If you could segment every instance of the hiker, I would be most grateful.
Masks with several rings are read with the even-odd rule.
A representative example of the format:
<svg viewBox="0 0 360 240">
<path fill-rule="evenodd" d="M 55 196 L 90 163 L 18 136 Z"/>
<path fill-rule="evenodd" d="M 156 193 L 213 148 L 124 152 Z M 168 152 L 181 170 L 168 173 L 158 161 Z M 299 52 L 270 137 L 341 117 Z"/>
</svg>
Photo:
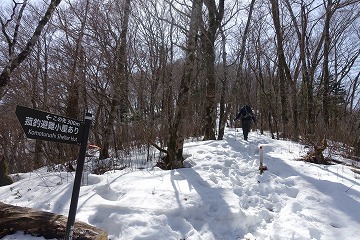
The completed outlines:
<svg viewBox="0 0 360 240">
<path fill-rule="evenodd" d="M 254 121 L 255 126 L 256 124 L 256 120 L 252 110 L 250 106 L 246 105 L 244 105 L 240 110 L 237 116 L 234 120 L 235 121 L 239 119 L 241 119 L 242 123 L 242 127 L 243 131 L 244 140 L 248 141 L 248 135 L 250 131 L 251 123 L 251 121 Z"/>
</svg>

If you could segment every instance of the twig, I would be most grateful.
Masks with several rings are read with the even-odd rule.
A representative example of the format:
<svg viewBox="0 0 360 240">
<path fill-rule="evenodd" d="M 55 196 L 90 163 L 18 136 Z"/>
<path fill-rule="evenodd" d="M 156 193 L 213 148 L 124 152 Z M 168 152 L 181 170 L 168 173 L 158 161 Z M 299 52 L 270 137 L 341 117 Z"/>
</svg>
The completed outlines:
<svg viewBox="0 0 360 240">
<path fill-rule="evenodd" d="M 345 192 L 348 192 L 354 185 L 354 184 L 348 188 Z"/>
</svg>

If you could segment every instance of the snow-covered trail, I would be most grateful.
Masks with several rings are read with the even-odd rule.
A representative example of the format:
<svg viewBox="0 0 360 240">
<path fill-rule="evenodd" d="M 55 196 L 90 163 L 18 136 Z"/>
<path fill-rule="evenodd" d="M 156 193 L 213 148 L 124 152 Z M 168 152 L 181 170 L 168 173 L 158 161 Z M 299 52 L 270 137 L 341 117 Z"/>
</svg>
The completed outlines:
<svg viewBox="0 0 360 240">
<path fill-rule="evenodd" d="M 358 239 L 357 232 L 360 226 L 360 186 L 358 180 L 348 167 L 341 165 L 323 166 L 297 161 L 306 151 L 304 146 L 288 141 L 274 140 L 265 135 L 261 135 L 255 132 L 250 133 L 248 142 L 241 139 L 241 129 L 227 129 L 225 139 L 221 141 L 199 141 L 186 143 L 184 152 L 187 157 L 186 164 L 192 167 L 168 171 L 157 169 L 111 171 L 99 176 L 90 174 L 87 180 L 87 185 L 81 187 L 78 209 L 77 219 L 91 224 L 106 230 L 111 240 L 130 239 L 177 239 L 198 240 L 223 239 L 227 240 L 240 239 L 262 239 L 266 240 L 291 239 L 326 239 Z M 0 201 L 16 205 L 25 206 L 67 215 L 70 202 L 72 183 L 68 173 L 38 173 L 19 174 L 20 180 L 11 185 L 0 188 Z M 263 147 L 264 164 L 269 168 L 261 175 L 259 171 L 259 145 Z M 21 239 L 22 234 L 11 236 L 3 239 Z"/>
</svg>

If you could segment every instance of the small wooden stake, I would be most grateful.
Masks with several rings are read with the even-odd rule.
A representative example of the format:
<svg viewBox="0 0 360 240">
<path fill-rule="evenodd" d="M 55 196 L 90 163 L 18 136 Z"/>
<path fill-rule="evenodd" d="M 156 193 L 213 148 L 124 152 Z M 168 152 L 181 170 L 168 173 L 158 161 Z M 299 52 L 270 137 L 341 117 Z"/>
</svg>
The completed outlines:
<svg viewBox="0 0 360 240">
<path fill-rule="evenodd" d="M 260 169 L 260 174 L 262 174 L 266 169 L 267 171 L 267 167 L 264 165 L 263 164 L 263 149 L 261 145 L 260 144 L 259 154 L 260 162 L 259 171 Z"/>
</svg>

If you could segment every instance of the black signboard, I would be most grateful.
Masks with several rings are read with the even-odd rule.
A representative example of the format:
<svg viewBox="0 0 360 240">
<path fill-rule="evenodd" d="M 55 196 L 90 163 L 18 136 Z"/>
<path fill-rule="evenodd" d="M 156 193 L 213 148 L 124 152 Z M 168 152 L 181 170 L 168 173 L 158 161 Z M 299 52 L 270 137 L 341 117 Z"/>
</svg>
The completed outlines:
<svg viewBox="0 0 360 240">
<path fill-rule="evenodd" d="M 83 140 L 84 126 L 84 122 L 77 120 L 33 109 L 17 105 L 15 112 L 20 123 L 27 137 L 33 139 L 39 139 L 49 141 L 65 143 L 79 145 L 81 145 Z"/>
</svg>

